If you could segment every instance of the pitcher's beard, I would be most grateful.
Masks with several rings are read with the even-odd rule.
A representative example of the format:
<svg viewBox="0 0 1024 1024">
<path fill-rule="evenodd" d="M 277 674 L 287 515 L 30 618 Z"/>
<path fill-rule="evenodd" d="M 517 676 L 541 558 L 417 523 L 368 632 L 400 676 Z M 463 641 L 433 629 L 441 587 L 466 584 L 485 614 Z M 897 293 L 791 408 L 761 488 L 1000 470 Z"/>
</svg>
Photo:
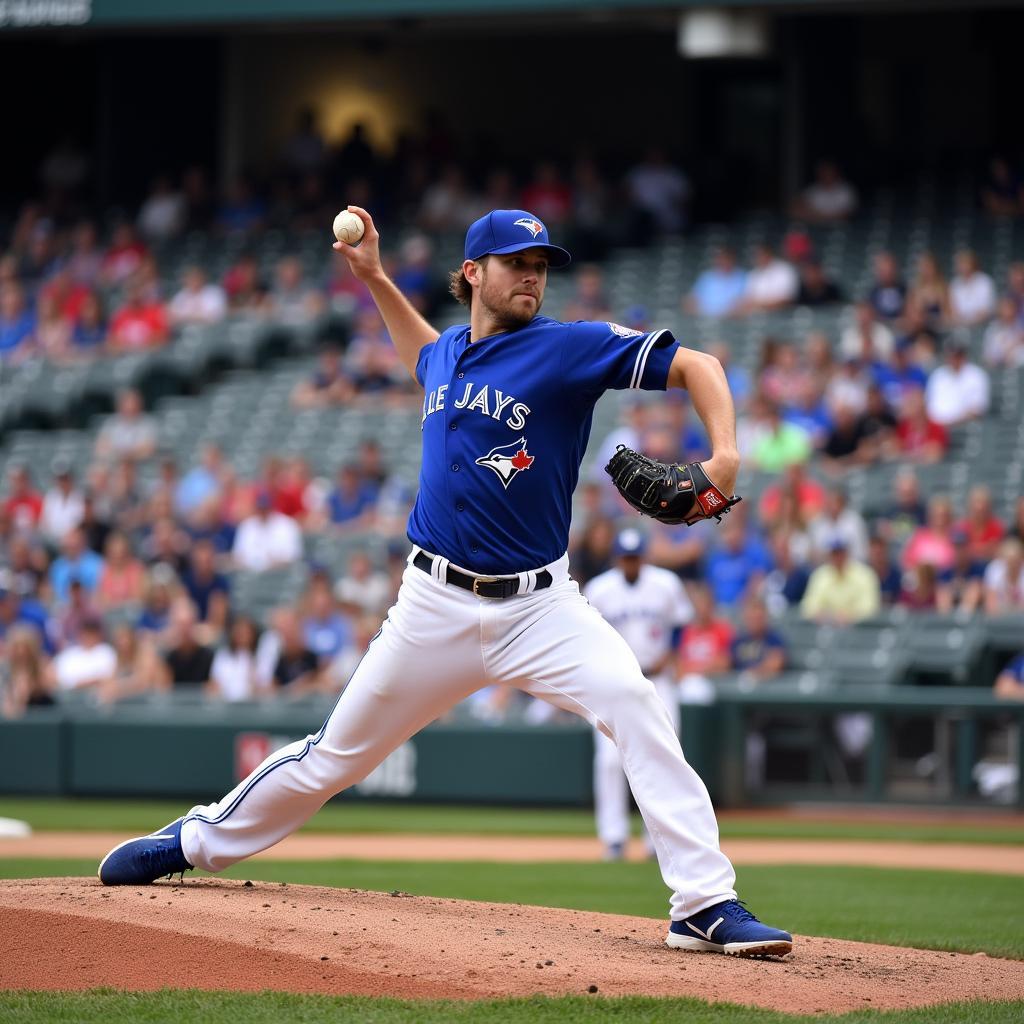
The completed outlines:
<svg viewBox="0 0 1024 1024">
<path fill-rule="evenodd" d="M 484 304 L 489 316 L 499 332 L 506 332 L 518 329 L 525 326 L 540 312 L 540 301 L 531 307 L 527 304 L 521 304 L 517 307 L 512 301 L 507 301 L 498 305 Z"/>
</svg>

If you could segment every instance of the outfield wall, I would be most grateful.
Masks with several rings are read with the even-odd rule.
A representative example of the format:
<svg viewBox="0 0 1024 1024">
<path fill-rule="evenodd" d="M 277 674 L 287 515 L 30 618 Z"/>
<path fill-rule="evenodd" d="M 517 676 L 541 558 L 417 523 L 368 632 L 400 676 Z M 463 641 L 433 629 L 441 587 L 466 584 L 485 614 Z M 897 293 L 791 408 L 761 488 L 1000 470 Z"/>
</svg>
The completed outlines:
<svg viewBox="0 0 1024 1024">
<path fill-rule="evenodd" d="M 720 684 L 715 705 L 683 705 L 681 740 L 687 756 L 720 806 L 801 801 L 963 804 L 986 802 L 979 793 L 977 767 L 997 749 L 1018 782 L 987 802 L 1024 804 L 1019 772 L 1024 759 L 1024 703 L 1000 701 L 978 687 L 838 686 L 810 691 L 804 676 L 753 690 L 741 681 Z M 168 796 L 209 800 L 224 794 L 283 745 L 315 735 L 331 706 L 320 701 L 286 704 L 218 705 L 173 696 L 108 708 L 73 706 L 39 710 L 16 722 L 0 722 L 0 793 L 99 796 Z M 342 798 L 422 802 L 589 806 L 592 802 L 592 731 L 583 723 L 485 725 L 473 719 L 435 723 L 404 744 Z M 863 753 L 854 761 L 840 757 L 835 722 L 851 714 L 867 715 L 869 729 Z M 767 746 L 769 771 L 760 784 L 751 781 L 750 736 L 758 736 Z M 928 778 L 919 777 L 920 754 L 905 751 L 907 734 L 927 742 L 933 764 Z"/>
<path fill-rule="evenodd" d="M 232 708 L 201 705 L 193 708 L 172 707 L 158 714 L 150 707 L 109 711 L 84 709 L 41 711 L 17 722 L 0 722 L 0 792 L 27 794 L 168 796 L 210 799 L 224 793 L 281 746 L 316 733 L 324 717 L 320 710 L 279 706 Z M 583 805 L 591 803 L 592 740 L 589 728 L 575 724 L 489 728 L 478 724 L 435 724 L 401 746 L 374 772 L 347 795 L 353 799 Z"/>
</svg>

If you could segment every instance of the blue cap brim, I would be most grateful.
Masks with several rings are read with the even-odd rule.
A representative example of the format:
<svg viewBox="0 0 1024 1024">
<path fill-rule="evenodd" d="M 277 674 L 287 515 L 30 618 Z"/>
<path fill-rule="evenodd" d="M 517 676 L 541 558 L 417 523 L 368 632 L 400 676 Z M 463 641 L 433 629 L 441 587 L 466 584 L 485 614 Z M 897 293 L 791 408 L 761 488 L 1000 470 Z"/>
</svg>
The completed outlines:
<svg viewBox="0 0 1024 1024">
<path fill-rule="evenodd" d="M 542 243 L 531 241 L 522 242 L 493 248 L 470 258 L 476 260 L 490 254 L 503 255 L 530 249 L 542 249 L 548 252 L 549 258 L 549 267 L 557 269 L 567 266 L 571 261 L 571 255 L 567 250 L 549 243 Z"/>
</svg>

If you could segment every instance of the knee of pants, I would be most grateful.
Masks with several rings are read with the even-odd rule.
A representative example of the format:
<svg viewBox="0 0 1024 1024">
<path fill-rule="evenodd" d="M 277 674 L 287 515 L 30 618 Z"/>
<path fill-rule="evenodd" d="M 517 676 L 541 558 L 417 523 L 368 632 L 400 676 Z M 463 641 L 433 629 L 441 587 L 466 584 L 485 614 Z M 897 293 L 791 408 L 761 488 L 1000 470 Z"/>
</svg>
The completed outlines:
<svg viewBox="0 0 1024 1024">
<path fill-rule="evenodd" d="M 340 749 L 322 744 L 310 747 L 302 774 L 311 790 L 329 792 L 333 795 L 362 781 L 376 768 L 382 758 L 373 756 L 369 751 L 357 751 L 346 749 Z"/>
<path fill-rule="evenodd" d="M 665 710 L 653 684 L 636 670 L 619 675 L 609 675 L 599 683 L 600 691 L 604 696 L 600 716 L 602 720 L 611 726 L 614 734 L 616 723 L 658 714 L 665 714 Z"/>
</svg>

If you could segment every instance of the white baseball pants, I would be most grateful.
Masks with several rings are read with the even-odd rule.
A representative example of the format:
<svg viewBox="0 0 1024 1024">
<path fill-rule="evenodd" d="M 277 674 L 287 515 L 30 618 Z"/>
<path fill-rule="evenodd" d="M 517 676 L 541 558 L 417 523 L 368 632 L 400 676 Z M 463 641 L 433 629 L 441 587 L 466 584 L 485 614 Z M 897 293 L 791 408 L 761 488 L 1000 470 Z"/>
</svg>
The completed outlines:
<svg viewBox="0 0 1024 1024">
<path fill-rule="evenodd" d="M 581 716 L 616 742 L 628 781 L 650 834 L 665 882 L 672 889 L 671 916 L 679 920 L 734 895 L 734 869 L 719 848 L 717 824 L 705 785 L 684 758 L 667 711 L 623 639 L 590 606 L 568 574 L 566 556 L 547 567 L 554 579 L 550 588 L 501 600 L 484 599 L 436 579 L 441 559 L 436 559 L 433 577 L 409 564 L 396 602 L 321 730 L 274 753 L 219 802 L 191 809 L 180 832 L 184 855 L 193 866 L 215 872 L 269 847 L 299 828 L 331 797 L 365 778 L 395 748 L 482 685 L 510 685 Z M 522 577 L 531 588 L 535 577 L 529 572 Z"/>
<path fill-rule="evenodd" d="M 605 847 L 627 843 L 630 835 L 629 789 L 618 747 L 614 741 L 598 729 L 594 731 L 593 784 L 597 835 Z M 678 735 L 680 723 L 679 699 L 676 684 L 664 675 L 652 680 L 656 694 L 668 712 L 673 732 Z M 647 840 L 649 847 L 653 849 L 649 834 Z"/>
</svg>

